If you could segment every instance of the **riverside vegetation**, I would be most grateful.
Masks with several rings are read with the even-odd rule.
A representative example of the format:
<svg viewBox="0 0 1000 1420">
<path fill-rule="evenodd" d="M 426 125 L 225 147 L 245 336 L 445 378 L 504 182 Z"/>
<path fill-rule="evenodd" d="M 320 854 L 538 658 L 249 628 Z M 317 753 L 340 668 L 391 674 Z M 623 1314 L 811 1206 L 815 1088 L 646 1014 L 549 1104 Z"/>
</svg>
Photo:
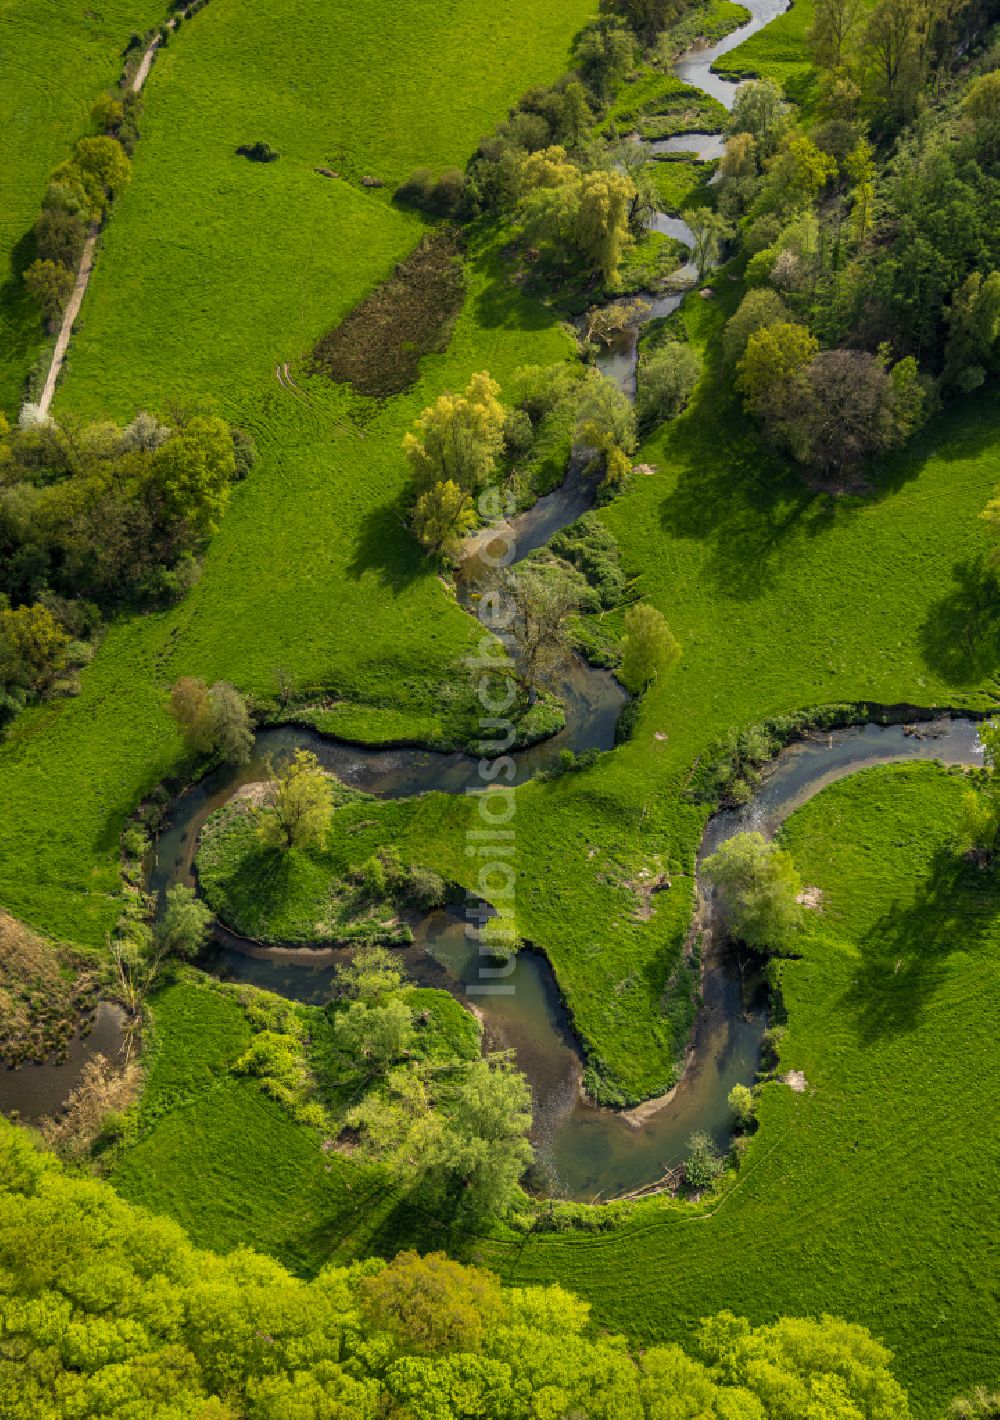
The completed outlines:
<svg viewBox="0 0 1000 1420">
<path fill-rule="evenodd" d="M 123 915 L 118 831 L 160 781 L 196 772 L 228 687 L 257 712 L 321 714 L 324 729 L 367 741 L 448 742 L 476 629 L 436 575 L 457 552 L 475 491 L 498 475 L 518 508 L 555 487 L 575 446 L 603 488 L 604 507 L 510 575 L 530 614 L 544 604 L 562 638 L 616 667 L 636 693 L 629 738 L 613 752 L 518 790 L 518 933 L 549 954 L 588 1057 L 590 1090 L 612 1104 L 637 1100 L 675 1081 L 692 1013 L 688 943 L 695 852 L 708 810 L 698 768 L 730 744 L 734 787 L 764 758 L 752 727 L 833 703 L 992 705 L 997 600 L 986 506 L 994 484 L 991 13 L 970 6 L 961 25 L 898 5 L 899 69 L 884 68 L 886 0 L 829 47 L 835 7 L 799 5 L 724 61 L 729 72 L 759 72 L 728 118 L 672 78 L 669 6 L 569 4 L 447 21 L 408 4 L 383 17 L 350 3 L 351 51 L 342 14 L 288 15 L 262 0 L 254 27 L 230 0 L 215 0 L 158 58 L 132 177 L 108 227 L 51 428 L 28 418 L 7 444 L 70 440 L 104 420 L 114 498 L 122 430 L 151 408 L 179 441 L 196 420 L 210 423 L 219 457 L 207 500 L 228 490 L 245 428 L 261 453 L 210 542 L 216 511 L 160 525 L 154 450 L 118 483 L 170 548 L 140 544 L 152 577 L 117 597 L 66 584 L 59 518 L 2 612 L 17 713 L 1 749 L 0 900 L 34 928 L 100 960 Z M 785 893 L 731 913 L 734 931 L 773 947 L 773 916 L 796 927 L 795 958 L 770 968 L 789 1020 L 771 1039 L 775 1071 L 803 1070 L 805 1095 L 772 1081 L 754 1094 L 735 1174 L 697 1144 L 691 1175 L 709 1197 L 598 1210 L 553 1207 L 547 1229 L 517 1189 L 525 1111 L 514 1074 L 509 1083 L 511 1216 L 457 1227 L 443 1164 L 432 1209 L 387 1180 L 412 1123 L 472 1176 L 478 1159 L 455 1092 L 412 1112 L 424 1071 L 478 1069 L 469 1021 L 438 992 L 372 1021 L 336 1029 L 349 1004 L 318 1015 L 224 992 L 164 959 L 147 1000 L 146 1082 L 139 1103 L 112 1110 L 81 1154 L 128 1198 L 181 1219 L 202 1246 L 255 1245 L 317 1280 L 289 1282 L 274 1262 L 208 1259 L 95 1184 L 65 1177 L 5 1129 L 25 1277 L 34 1224 L 86 1197 L 138 1237 L 128 1268 L 160 1239 L 177 1286 L 208 1269 L 236 1327 L 231 1278 L 263 1277 L 304 1312 L 329 1287 L 347 1314 L 365 1289 L 322 1265 L 419 1243 L 482 1254 L 513 1284 L 563 1282 L 593 1302 L 596 1320 L 650 1346 L 641 1360 L 574 1323 L 550 1329 L 575 1359 L 549 1411 L 605 1403 L 583 1348 L 611 1346 L 622 1371 L 620 1413 L 671 1414 L 689 1384 L 703 1410 L 721 1415 L 906 1415 L 884 1351 L 857 1332 L 773 1318 L 836 1311 L 888 1340 L 918 1415 L 936 1415 L 952 1394 L 992 1382 L 995 1303 L 983 1286 L 991 1226 L 977 1126 L 989 1113 L 981 977 L 994 960 L 991 872 L 962 863 L 961 844 L 988 858 L 989 787 L 971 812 L 958 777 L 922 767 L 861 777 L 802 810 L 778 849 L 736 867 Z M 224 1370 L 193 1324 L 119 1346 L 112 1376 L 91 1324 L 66 1319 L 58 1365 L 32 1361 L 33 1403 L 100 1414 L 114 1383 L 132 1406 L 219 1404 L 218 1414 L 336 1413 L 340 1403 L 432 1415 L 443 1386 L 467 1386 L 483 1413 L 530 1413 L 541 1389 L 504 1328 L 523 1324 L 516 1289 L 485 1344 L 427 1341 L 386 1322 L 376 1370 L 317 1339 L 314 1365 L 256 1360 Z M 386 804 L 337 794 L 324 844 L 261 843 L 246 804 L 225 811 L 203 844 L 205 891 L 226 914 L 285 940 L 394 931 L 414 881 L 470 887 L 464 800 L 434 794 Z M 624 397 L 577 361 L 578 342 L 559 321 L 671 275 L 679 247 L 644 224 L 672 196 L 687 207 L 700 275 L 716 288 L 642 336 L 638 427 Z M 679 97 L 696 121 L 729 130 L 717 184 L 709 166 L 636 161 L 622 126 L 676 127 Z M 316 1094 L 373 1051 L 355 1153 L 321 1144 L 348 1121 Z M 58 598 L 112 620 L 77 686 L 58 679 L 83 663 L 44 650 L 75 633 Z M 434 420 L 460 428 L 463 397 L 484 437 L 460 471 L 432 451 Z M 59 503 L 78 472 L 41 463 L 12 479 L 17 500 Z M 541 636 L 525 631 L 518 649 L 526 705 L 552 680 Z M 730 1307 L 753 1322 L 706 1323 L 698 1363 L 659 1343 L 692 1340 L 700 1320 Z M 823 910 L 791 911 L 786 851 Z M 671 881 L 645 917 L 632 886 L 643 873 Z M 235 156 L 249 135 L 273 145 L 282 161 L 255 165 Z M 867 413 L 849 440 L 830 439 L 831 416 L 851 406 Z M 581 25 L 567 78 L 514 103 L 525 86 L 550 82 Z M 168 715 L 169 689 L 187 680 L 192 716 Z M 427 213 L 461 225 L 420 249 Z M 973 1040 L 983 1073 L 958 1074 L 958 1043 Z M 245 1343 L 255 1357 L 284 1334 L 277 1320 Z M 373 346 L 346 360 L 363 310 Z M 401 1262 L 401 1289 L 442 1289 Z M 145 1356 L 174 1347 L 171 1385 Z M 241 66 L 257 78 L 248 89 L 218 81 Z M 429 320 L 429 290 L 446 292 L 440 323 Z M 31 631 L 46 673 L 29 680 Z M 885 1286 L 891 1258 L 905 1259 L 898 1289 Z M 740 20 L 714 7 L 703 28 Z M 31 1354 L 37 1309 L 19 1332 Z M 952 952 L 942 921 L 968 943 Z"/>
</svg>

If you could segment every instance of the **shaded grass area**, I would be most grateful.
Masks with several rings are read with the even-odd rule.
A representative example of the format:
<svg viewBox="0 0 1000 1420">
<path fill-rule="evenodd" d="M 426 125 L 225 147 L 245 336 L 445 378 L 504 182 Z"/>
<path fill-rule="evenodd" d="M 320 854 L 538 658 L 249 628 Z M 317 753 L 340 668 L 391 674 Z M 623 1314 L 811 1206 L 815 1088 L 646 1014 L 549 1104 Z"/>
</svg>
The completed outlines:
<svg viewBox="0 0 1000 1420">
<path fill-rule="evenodd" d="M 379 849 L 391 843 L 392 804 L 388 806 L 389 825 L 372 816 L 378 801 L 331 783 L 336 806 L 325 849 L 294 847 L 283 853 L 263 845 L 259 837 L 259 813 L 245 801 L 234 802 L 217 812 L 204 827 L 197 860 L 199 885 L 209 905 L 227 926 L 247 937 L 266 942 L 367 942 L 394 945 L 411 937 L 400 921 L 397 906 L 383 894 L 368 895 L 358 878 L 358 870 Z"/>
<path fill-rule="evenodd" d="M 314 346 L 314 367 L 335 381 L 350 384 L 357 394 L 378 398 L 401 392 L 417 380 L 421 356 L 445 350 L 465 293 L 457 232 L 448 229 L 424 238 L 387 281 L 383 282 L 332 331 Z"/>
<path fill-rule="evenodd" d="M 716 164 L 678 157 L 650 164 L 650 171 L 657 191 L 660 210 L 673 213 L 679 213 L 692 206 L 709 204 L 712 198 L 707 185 Z"/>
<path fill-rule="evenodd" d="M 312 1275 L 328 1261 L 346 1261 L 379 1252 L 392 1256 L 416 1228 L 441 1241 L 441 1226 L 408 1206 L 397 1182 L 384 1169 L 365 1165 L 338 1151 L 323 1148 L 322 1131 L 296 1122 L 284 1107 L 262 1092 L 260 1081 L 233 1074 L 233 1068 L 253 1036 L 237 994 L 217 989 L 191 971 L 186 978 L 161 990 L 152 1003 L 153 1033 L 148 1077 L 139 1106 L 137 1138 L 116 1161 L 110 1179 L 125 1198 L 180 1221 L 192 1238 L 220 1253 L 245 1244 L 277 1257 L 298 1273 Z M 413 987 L 406 996 L 413 1011 L 424 1014 L 419 1032 L 420 1051 L 429 1059 L 473 1059 L 479 1052 L 479 1031 L 473 1018 L 445 992 Z M 353 1102 L 353 1090 L 337 1086 L 342 1067 L 332 1047 L 332 1031 L 322 1010 L 300 1007 L 309 1022 L 312 1041 L 310 1056 L 322 1100 L 338 1114 Z"/>
<path fill-rule="evenodd" d="M 35 258 L 33 231 L 50 171 L 71 153 L 75 140 L 89 131 L 89 110 L 100 92 L 117 81 L 121 70 L 121 55 L 132 30 L 142 30 L 160 21 L 166 10 L 165 0 L 109 0 L 98 7 L 68 6 L 60 0 L 5 0 L 0 7 L 0 127 L 5 139 L 3 201 L 0 205 L 0 411 L 15 414 L 22 399 L 25 379 L 47 340 L 37 307 L 22 284 L 22 272 Z"/>
<path fill-rule="evenodd" d="M 916 1415 L 939 1416 L 950 1396 L 977 1381 L 993 1384 L 1000 1313 L 993 1281 L 996 1233 L 991 1181 L 1000 1160 L 1000 1130 L 991 1099 L 1000 1053 L 988 1003 L 1000 988 L 1000 880 L 956 857 L 953 838 L 963 775 L 922 763 L 868 770 L 829 787 L 790 819 L 782 836 L 806 883 L 822 890 L 822 911 L 810 916 L 801 959 L 784 964 L 782 981 L 789 1023 L 779 1068 L 804 1070 L 809 1089 L 802 1096 L 777 1083 L 766 1085 L 759 1104 L 761 1125 L 737 1181 L 719 1203 L 699 1212 L 668 1203 L 645 1204 L 630 1224 L 607 1236 L 537 1235 L 510 1245 L 486 1244 L 486 1257 L 514 1283 L 558 1281 L 593 1300 L 599 1321 L 645 1338 L 687 1338 L 699 1319 L 726 1305 L 756 1321 L 828 1311 L 867 1325 L 897 1352 L 897 1372 L 913 1392 Z"/>
</svg>

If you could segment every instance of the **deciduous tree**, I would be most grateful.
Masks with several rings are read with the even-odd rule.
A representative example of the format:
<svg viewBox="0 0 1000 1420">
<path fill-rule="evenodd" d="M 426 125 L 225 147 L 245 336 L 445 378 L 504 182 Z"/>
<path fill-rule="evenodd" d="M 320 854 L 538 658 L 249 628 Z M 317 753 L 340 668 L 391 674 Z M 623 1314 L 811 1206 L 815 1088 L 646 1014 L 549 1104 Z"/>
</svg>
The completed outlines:
<svg viewBox="0 0 1000 1420">
<path fill-rule="evenodd" d="M 25 270 L 23 279 L 29 291 L 38 304 L 50 332 L 57 329 L 74 286 L 74 274 L 67 267 L 51 259 L 38 259 Z"/>
<path fill-rule="evenodd" d="M 428 1162 L 431 1174 L 454 1201 L 459 1212 L 469 1217 L 485 1215 L 502 1216 L 511 1204 L 520 1179 L 532 1158 L 532 1148 L 526 1136 L 531 1124 L 531 1095 L 526 1081 L 506 1057 L 496 1056 L 470 1063 L 451 1099 L 446 1127 Z"/>
<path fill-rule="evenodd" d="M 165 906 L 155 928 L 155 943 L 158 954 L 189 960 L 194 959 L 208 940 L 213 920 L 213 913 L 197 896 L 194 889 L 178 882 L 167 890 Z"/>
<path fill-rule="evenodd" d="M 315 755 L 305 750 L 298 750 L 290 764 L 275 778 L 273 803 L 261 815 L 260 834 L 265 845 L 286 852 L 293 847 L 301 849 L 321 848 L 325 845 L 332 817 L 333 809 L 330 787 Z"/>
<path fill-rule="evenodd" d="M 625 634 L 620 678 L 628 690 L 638 694 L 656 677 L 666 674 L 679 661 L 681 648 L 662 613 L 650 605 L 641 603 L 627 610 L 624 619 Z"/>
<path fill-rule="evenodd" d="M 229 499 L 235 468 L 235 458 L 231 433 L 225 421 L 215 416 L 197 415 L 190 419 L 181 431 L 156 449 L 151 462 L 150 487 L 166 518 L 189 524 L 200 532 L 213 534 Z"/>
<path fill-rule="evenodd" d="M 0 684 L 19 686 L 30 693 L 39 694 L 50 688 L 51 684 L 66 667 L 69 644 L 69 637 L 46 606 L 40 603 L 10 609 L 0 598 Z"/>
<path fill-rule="evenodd" d="M 722 215 L 710 208 L 700 207 L 687 215 L 694 239 L 692 254 L 697 270 L 699 281 L 703 280 L 708 271 L 718 264 L 725 239 L 729 234 L 730 230 Z"/>
<path fill-rule="evenodd" d="M 451 483 L 467 493 L 475 493 L 490 481 L 503 446 L 504 410 L 498 399 L 499 385 L 484 371 L 473 375 L 464 395 L 443 394 L 417 418 L 416 431 L 405 434 L 403 446 L 409 460 L 418 492 L 423 493 L 439 483 Z"/>
<path fill-rule="evenodd" d="M 430 552 L 453 556 L 459 551 L 463 536 L 476 526 L 476 512 L 471 496 L 454 482 L 449 481 L 437 483 L 419 496 L 414 511 L 414 528 L 421 545 Z"/>
<path fill-rule="evenodd" d="M 724 921 L 734 937 L 759 950 L 778 952 L 786 949 L 801 926 L 802 910 L 797 901 L 801 888 L 801 882 L 790 855 L 755 832 L 740 832 L 724 842 L 718 850 L 705 861 L 704 870 L 707 879 L 717 891 Z"/>
</svg>

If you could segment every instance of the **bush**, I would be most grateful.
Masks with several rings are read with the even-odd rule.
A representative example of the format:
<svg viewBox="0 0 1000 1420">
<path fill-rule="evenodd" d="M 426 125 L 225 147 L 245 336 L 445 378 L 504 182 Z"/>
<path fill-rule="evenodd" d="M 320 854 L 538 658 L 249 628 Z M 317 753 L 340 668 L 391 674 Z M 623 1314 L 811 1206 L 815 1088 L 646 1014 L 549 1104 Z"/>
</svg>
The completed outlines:
<svg viewBox="0 0 1000 1420">
<path fill-rule="evenodd" d="M 503 431 L 504 449 L 507 457 L 516 460 L 526 455 L 531 449 L 535 439 L 534 429 L 531 419 L 525 410 L 518 408 L 508 411 L 504 422 Z"/>
<path fill-rule="evenodd" d="M 434 183 L 434 178 L 430 168 L 418 167 L 395 189 L 394 200 L 404 205 L 413 206 L 426 211 Z"/>
<path fill-rule="evenodd" d="M 122 839 L 123 852 L 128 859 L 140 859 L 144 857 L 150 846 L 150 840 L 145 830 L 137 825 L 133 825 L 125 830 Z"/>
<path fill-rule="evenodd" d="M 410 206 L 440 217 L 456 217 L 465 204 L 466 192 L 466 177 L 459 168 L 446 168 L 436 180 L 430 169 L 422 167 L 414 170 L 394 191 L 394 200 L 402 205 Z"/>
<path fill-rule="evenodd" d="M 755 1102 L 753 1094 L 750 1088 L 742 1084 L 735 1084 L 730 1091 L 727 1100 L 730 1109 L 734 1115 L 740 1128 L 745 1130 L 755 1122 Z"/>
<path fill-rule="evenodd" d="M 734 367 L 742 359 L 751 336 L 764 326 L 786 323 L 792 319 L 791 312 L 780 296 L 770 289 L 748 291 L 735 313 L 726 324 L 723 340 L 723 352 L 725 363 L 730 367 Z"/>
<path fill-rule="evenodd" d="M 253 468 L 257 460 L 258 454 L 256 443 L 252 436 L 247 431 L 234 426 L 231 431 L 233 443 L 235 466 L 234 479 L 238 481 L 246 478 Z"/>
<path fill-rule="evenodd" d="M 410 867 L 407 877 L 406 888 L 407 894 L 421 909 L 428 910 L 443 905 L 447 897 L 447 889 L 444 879 L 432 869 L 419 866 Z"/>
<path fill-rule="evenodd" d="M 252 161 L 262 163 L 271 163 L 280 157 L 280 153 L 264 140 L 259 140 L 251 144 L 245 144 L 238 146 L 236 150 L 237 154 L 243 156 Z"/>
<path fill-rule="evenodd" d="M 699 1192 L 710 1188 L 723 1172 L 723 1161 L 709 1135 L 698 1131 L 689 1137 L 689 1154 L 684 1166 L 685 1181 L 689 1188 Z"/>
<path fill-rule="evenodd" d="M 373 900 L 378 900 L 385 896 L 387 888 L 387 875 L 385 866 L 378 856 L 372 855 L 362 866 L 360 870 L 360 883 L 365 896 Z"/>
<path fill-rule="evenodd" d="M 606 609 L 617 605 L 625 594 L 627 583 L 621 564 L 620 550 L 615 536 L 596 513 L 587 513 L 556 535 L 550 541 L 551 550 L 582 573 L 596 593 L 601 607 Z"/>
</svg>

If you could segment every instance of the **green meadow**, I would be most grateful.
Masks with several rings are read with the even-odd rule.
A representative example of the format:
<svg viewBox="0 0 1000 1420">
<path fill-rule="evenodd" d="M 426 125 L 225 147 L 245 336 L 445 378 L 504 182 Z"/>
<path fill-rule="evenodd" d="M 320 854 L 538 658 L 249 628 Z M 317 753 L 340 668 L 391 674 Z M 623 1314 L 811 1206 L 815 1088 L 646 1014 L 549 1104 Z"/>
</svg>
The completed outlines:
<svg viewBox="0 0 1000 1420">
<path fill-rule="evenodd" d="M 339 1155 L 323 1156 L 316 1130 L 300 1127 L 280 1104 L 264 1095 L 257 1080 L 234 1075 L 230 1069 L 249 1044 L 251 1032 L 239 1002 L 217 991 L 178 982 L 160 993 L 154 1003 L 151 1061 L 139 1118 L 139 1136 L 110 1174 L 117 1189 L 130 1200 L 180 1220 L 191 1237 L 224 1252 L 242 1243 L 279 1257 L 297 1271 L 313 1272 L 335 1256 L 357 1256 L 369 1251 L 384 1215 L 395 1207 L 398 1195 L 381 1171 L 357 1167 Z"/>
<path fill-rule="evenodd" d="M 6 154 L 0 227 L 0 410 L 15 414 L 24 394 L 24 382 L 46 340 L 36 308 L 21 283 L 21 274 L 34 258 L 32 231 L 51 170 L 70 155 L 75 140 L 90 131 L 90 109 L 97 96 L 119 80 L 123 53 L 132 31 L 143 31 L 161 20 L 166 6 L 158 0 L 108 0 L 97 8 L 64 4 L 61 0 L 2 0 L 0 7 L 0 131 L 4 133 Z"/>
<path fill-rule="evenodd" d="M 12 910 L 53 933 L 99 945 L 116 915 L 118 827 L 140 794 L 182 762 L 162 697 L 179 674 L 227 677 L 248 692 L 272 692 L 275 666 L 288 668 L 300 687 L 331 687 L 347 704 L 352 733 L 380 733 L 387 720 L 425 734 L 475 626 L 448 596 L 402 524 L 398 501 L 406 473 L 398 442 L 414 414 L 437 392 L 486 367 L 504 384 L 518 364 L 568 356 L 569 342 L 549 313 L 508 286 L 503 259 L 488 243 L 470 254 L 467 299 L 446 355 L 425 358 L 416 388 L 378 407 L 301 375 L 302 398 L 277 386 L 272 361 L 295 356 L 374 284 L 419 236 L 420 223 L 349 180 L 354 170 L 401 174 L 423 157 L 460 158 L 490 119 L 485 100 L 465 131 L 430 138 L 359 107 L 356 168 L 336 182 L 311 172 L 344 133 L 342 118 L 322 127 L 328 68 L 308 61 L 317 37 L 283 36 L 281 52 L 317 122 L 299 126 L 266 86 L 219 88 L 220 54 L 252 43 L 237 9 L 216 0 L 169 45 L 152 77 L 134 183 L 115 211 L 72 355 L 60 408 L 118 414 L 204 391 L 255 433 L 264 457 L 236 494 L 197 587 L 177 609 L 114 626 L 74 702 L 55 702 L 22 717 L 0 752 L 0 784 L 11 811 L 0 826 L 0 894 Z M 685 648 L 680 666 L 644 699 L 635 738 L 589 771 L 526 787 L 519 796 L 519 927 L 550 955 L 585 1046 L 616 1089 L 635 1099 L 670 1084 L 687 1017 L 660 1008 L 665 985 L 677 971 L 690 905 L 690 870 L 705 811 L 682 793 L 695 760 L 727 729 L 805 707 L 843 700 L 982 705 L 990 683 L 990 611 L 978 604 L 968 570 L 986 545 L 976 514 L 1000 476 L 991 398 L 934 422 L 907 453 L 875 473 L 876 493 L 862 500 L 813 494 L 766 455 L 729 396 L 724 377 L 708 379 L 690 412 L 656 435 L 640 453 L 654 469 L 605 512 L 643 596 L 664 610 Z M 468 883 L 460 846 L 465 806 L 433 796 L 395 812 L 412 858 Z M 739 290 L 723 276 L 717 301 L 687 303 L 682 318 L 715 369 L 718 334 Z M 629 880 L 651 865 L 672 875 L 651 922 L 639 921 Z M 258 135 L 285 154 L 268 166 L 236 158 L 229 143 Z M 557 69 L 580 14 L 566 12 L 545 64 Z M 509 64 L 507 99 L 532 78 Z M 225 139 L 205 145 L 208 104 Z M 465 71 L 441 40 L 429 55 Z M 317 239 L 325 213 L 338 240 Z M 349 47 L 339 63 L 360 64 L 361 51 Z M 213 220 L 193 221 L 194 198 Z"/>
<path fill-rule="evenodd" d="M 781 1314 L 837 1314 L 867 1325 L 893 1349 L 919 1416 L 939 1416 L 955 1391 L 994 1375 L 998 1306 L 994 1285 L 997 1237 L 992 1184 L 1000 1154 L 993 1085 L 998 1063 L 996 1035 L 987 1003 L 1000 987 L 1000 897 L 995 874 L 982 872 L 957 856 L 953 836 L 963 777 L 930 764 L 868 770 L 830 786 L 790 818 L 782 836 L 806 883 L 819 887 L 823 898 L 801 944 L 801 959 L 784 963 L 781 983 L 789 1022 L 779 1068 L 804 1071 L 808 1089 L 798 1095 L 779 1082 L 766 1085 L 759 1106 L 760 1127 L 737 1177 L 706 1207 L 651 1203 L 637 1210 L 634 1221 L 608 1234 L 539 1235 L 484 1247 L 485 1256 L 512 1282 L 558 1281 L 592 1300 L 600 1321 L 644 1337 L 681 1337 L 721 1305 L 763 1321 Z"/>
<path fill-rule="evenodd" d="M 0 751 L 6 810 L 0 828 L 0 897 L 16 913 L 58 935 L 100 944 L 115 917 L 120 823 L 141 794 L 183 761 L 162 698 L 179 674 L 229 678 L 246 691 L 273 693 L 275 667 L 286 667 L 301 688 L 319 684 L 374 709 L 376 734 L 389 712 L 412 715 L 413 733 L 423 733 L 475 628 L 447 595 L 404 526 L 398 503 L 406 475 L 399 442 L 414 416 L 439 390 L 465 383 L 472 371 L 487 367 L 503 382 L 521 362 L 563 359 L 571 345 L 550 315 L 499 282 L 495 255 L 487 249 L 470 265 L 468 298 L 446 356 L 428 358 L 415 390 L 384 405 L 350 400 L 320 379 L 304 380 L 305 398 L 278 387 L 275 360 L 296 358 L 383 278 L 419 239 L 423 225 L 356 181 L 371 168 L 392 182 L 422 162 L 461 162 L 483 132 L 526 86 L 564 67 L 572 36 L 591 11 L 587 4 L 521 8 L 490 30 L 489 61 L 470 59 L 469 18 L 463 6 L 410 5 L 396 20 L 423 37 L 416 51 L 398 33 L 392 46 L 365 4 L 301 15 L 293 25 L 279 5 L 260 4 L 254 26 L 231 0 L 214 0 L 173 38 L 152 72 L 132 184 L 112 214 L 56 408 L 129 417 L 139 408 L 167 409 L 171 399 L 215 399 L 225 414 L 251 429 L 263 454 L 251 480 L 237 491 L 195 591 L 174 611 L 115 624 L 83 681 L 81 696 L 22 716 Z M 236 144 L 266 136 L 285 156 L 260 166 L 234 155 Z M 334 160 L 346 176 L 335 182 L 311 171 Z M 458 124 L 448 95 L 469 85 Z M 394 66 L 400 73 L 391 101 L 380 92 Z M 348 162 L 333 150 L 349 140 Z M 282 44 L 265 43 L 276 26 Z"/>
</svg>

